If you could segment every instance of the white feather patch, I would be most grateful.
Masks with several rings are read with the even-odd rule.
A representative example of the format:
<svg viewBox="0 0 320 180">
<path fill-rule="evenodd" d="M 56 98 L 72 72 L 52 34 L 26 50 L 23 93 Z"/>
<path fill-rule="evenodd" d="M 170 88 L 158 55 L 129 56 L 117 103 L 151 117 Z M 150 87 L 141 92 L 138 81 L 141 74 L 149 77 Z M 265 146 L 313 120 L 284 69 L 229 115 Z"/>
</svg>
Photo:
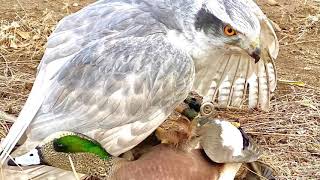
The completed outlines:
<svg viewBox="0 0 320 180">
<path fill-rule="evenodd" d="M 259 93 L 257 77 L 254 73 L 248 80 L 249 84 L 249 108 L 255 108 L 257 106 L 258 102 L 258 95 Z"/>
<path fill-rule="evenodd" d="M 39 165 L 40 163 L 40 158 L 38 152 L 38 150 L 36 149 L 32 149 L 32 150 L 25 154 L 17 157 L 15 158 L 14 159 L 15 163 L 22 166 Z"/>
<path fill-rule="evenodd" d="M 231 91 L 231 84 L 229 79 L 227 75 L 221 84 L 219 88 L 218 103 L 220 107 L 224 107 L 224 108 L 228 106 L 228 103 L 229 95 Z"/>
<path fill-rule="evenodd" d="M 243 138 L 241 132 L 234 126 L 229 122 L 227 121 L 216 120 L 216 123 L 221 125 L 221 129 L 222 129 L 221 135 L 223 146 L 226 146 L 232 149 L 233 151 L 233 156 L 238 156 L 242 155 L 243 143 Z"/>
<path fill-rule="evenodd" d="M 243 163 L 227 163 L 223 166 L 223 170 L 222 168 L 221 173 L 218 180 L 231 180 L 235 178 L 236 174 L 240 168 L 242 164 Z"/>
<path fill-rule="evenodd" d="M 240 107 L 243 100 L 243 96 L 245 88 L 245 84 L 246 80 L 244 78 L 240 77 L 235 81 L 235 83 L 232 96 L 232 101 L 231 106 L 238 107 Z"/>
<path fill-rule="evenodd" d="M 149 135 L 166 119 L 166 116 L 161 109 L 152 114 L 152 116 L 148 117 L 148 120 L 144 121 L 138 121 L 111 129 L 106 131 L 104 130 L 95 130 L 91 132 L 85 134 L 100 142 L 105 149 L 106 149 L 108 153 L 112 154 L 113 156 L 117 156 L 124 152 L 125 152 L 131 149 L 146 138 Z"/>
<path fill-rule="evenodd" d="M 209 90 L 207 94 L 203 99 L 203 102 L 210 102 L 214 100 L 214 95 L 216 91 L 217 85 L 216 81 L 212 81 L 211 85 L 210 86 Z"/>
<path fill-rule="evenodd" d="M 275 68 L 272 63 L 268 63 L 267 65 L 267 69 L 269 77 L 269 79 L 270 91 L 273 92 L 275 91 L 277 83 L 276 80 L 277 82 L 276 76 L 276 72 L 274 68 Z"/>
<path fill-rule="evenodd" d="M 260 65 L 259 68 L 258 76 L 259 82 L 259 105 L 260 105 L 262 110 L 267 111 L 269 108 L 269 92 L 270 94 L 269 87 L 269 83 L 267 78 L 268 78 L 266 73 L 265 66 L 264 64 Z"/>
</svg>

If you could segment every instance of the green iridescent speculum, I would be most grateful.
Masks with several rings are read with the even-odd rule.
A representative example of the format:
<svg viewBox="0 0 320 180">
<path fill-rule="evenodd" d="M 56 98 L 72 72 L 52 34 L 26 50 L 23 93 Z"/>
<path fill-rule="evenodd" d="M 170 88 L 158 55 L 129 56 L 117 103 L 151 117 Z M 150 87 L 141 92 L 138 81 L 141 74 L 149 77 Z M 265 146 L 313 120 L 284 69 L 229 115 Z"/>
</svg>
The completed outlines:
<svg viewBox="0 0 320 180">
<path fill-rule="evenodd" d="M 59 152 L 70 153 L 92 153 L 98 156 L 102 159 L 108 159 L 111 157 L 110 156 L 107 152 L 98 142 L 81 137 L 77 135 L 69 135 L 54 139 L 53 144 L 55 151 Z"/>
</svg>

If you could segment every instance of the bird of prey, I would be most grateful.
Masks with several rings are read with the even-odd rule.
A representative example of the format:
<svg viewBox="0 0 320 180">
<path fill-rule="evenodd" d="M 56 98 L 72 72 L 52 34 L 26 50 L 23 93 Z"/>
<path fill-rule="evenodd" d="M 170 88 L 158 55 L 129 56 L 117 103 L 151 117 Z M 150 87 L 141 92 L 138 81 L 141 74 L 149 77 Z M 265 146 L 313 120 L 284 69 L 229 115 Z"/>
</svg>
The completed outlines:
<svg viewBox="0 0 320 180">
<path fill-rule="evenodd" d="M 48 40 L 46 49 L 40 64 L 34 85 L 25 105 L 6 138 L 1 143 L 2 152 L 0 158 L 2 164 L 8 155 L 25 131 L 28 139 L 20 149 L 31 147 L 52 133 L 59 131 L 73 131 L 84 134 L 100 142 L 109 153 L 116 156 L 131 149 L 153 132 L 186 97 L 191 90 L 196 90 L 202 95 L 213 94 L 221 106 L 240 106 L 248 86 L 250 107 L 268 107 L 270 91 L 274 90 L 276 77 L 273 60 L 277 55 L 278 42 L 273 29 L 267 18 L 253 1 L 223 0 L 106 0 L 100 0 L 61 20 Z"/>
</svg>

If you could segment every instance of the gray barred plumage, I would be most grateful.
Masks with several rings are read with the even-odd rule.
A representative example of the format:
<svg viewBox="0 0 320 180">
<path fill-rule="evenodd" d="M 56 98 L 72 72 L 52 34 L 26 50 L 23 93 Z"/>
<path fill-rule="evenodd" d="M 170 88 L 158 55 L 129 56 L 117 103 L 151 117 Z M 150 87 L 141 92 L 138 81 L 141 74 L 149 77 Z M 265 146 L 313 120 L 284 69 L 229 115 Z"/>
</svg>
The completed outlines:
<svg viewBox="0 0 320 180">
<path fill-rule="evenodd" d="M 275 70 L 273 60 L 278 55 L 278 42 L 273 30 L 267 19 L 255 3 L 250 0 L 245 2 L 232 0 L 190 0 L 184 1 L 162 0 L 149 1 L 141 0 L 100 0 L 61 20 L 48 40 L 47 48 L 39 66 L 36 80 L 28 99 L 16 122 L 12 127 L 6 139 L 1 143 L 2 151 L 0 158 L 2 164 L 7 156 L 21 136 L 28 128 L 27 135 L 28 139 L 20 151 L 34 145 L 48 135 L 57 131 L 68 130 L 83 133 L 97 140 L 113 155 L 118 155 L 134 147 L 157 128 L 173 110 L 176 106 L 184 100 L 192 89 L 196 90 L 202 95 L 206 95 L 211 85 L 215 84 L 206 99 L 210 101 L 217 101 L 221 107 L 239 106 L 243 104 L 248 84 L 250 84 L 249 93 L 249 104 L 251 108 L 258 107 L 268 109 L 270 91 L 274 90 L 276 81 Z M 203 10 L 224 22 L 210 25 L 215 31 L 206 31 L 195 27 L 197 13 Z M 230 25 L 239 33 L 235 36 L 227 37 L 222 32 L 225 25 Z M 257 60 L 258 47 L 262 52 L 262 60 L 255 65 L 253 57 Z M 252 86 L 259 83 L 268 85 L 266 87 Z M 270 55 L 272 59 L 264 59 Z M 215 35 L 211 32 L 220 32 Z M 260 34 L 260 23 L 262 28 Z"/>
</svg>

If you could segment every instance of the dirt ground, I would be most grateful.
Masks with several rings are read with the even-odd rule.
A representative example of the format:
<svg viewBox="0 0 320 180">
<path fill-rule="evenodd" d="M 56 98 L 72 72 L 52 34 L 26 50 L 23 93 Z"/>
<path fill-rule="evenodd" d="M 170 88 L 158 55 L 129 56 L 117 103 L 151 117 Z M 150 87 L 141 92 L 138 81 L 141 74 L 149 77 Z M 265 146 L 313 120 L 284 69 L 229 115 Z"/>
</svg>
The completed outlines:
<svg viewBox="0 0 320 180">
<path fill-rule="evenodd" d="M 320 2 L 315 0 L 292 0 L 288 1 L 284 0 L 277 0 L 278 4 L 279 5 L 273 6 L 268 5 L 267 0 L 258 0 L 259 4 L 261 4 L 264 11 L 268 16 L 271 19 L 279 25 L 282 31 L 277 32 L 280 44 L 280 53 L 276 63 L 280 79 L 302 81 L 314 87 L 320 88 L 320 40 L 319 36 L 320 32 Z"/>
<path fill-rule="evenodd" d="M 272 139 L 269 134 L 260 139 L 265 141 L 264 147 L 272 154 L 272 158 L 264 158 L 278 170 L 280 179 L 320 179 L 320 139 L 319 135 L 320 117 L 320 50 L 320 0 L 256 0 L 268 17 L 280 26 L 277 32 L 280 43 L 280 53 L 276 63 L 279 80 L 288 80 L 299 81 L 302 87 L 297 87 L 281 83 L 276 91 L 276 97 L 273 101 L 273 108 L 277 110 L 284 108 L 290 108 L 286 114 L 292 114 L 291 120 L 292 126 L 283 125 L 286 121 L 271 121 L 276 123 L 272 133 L 277 137 Z M 16 0 L 0 0 L 0 28 L 9 28 L 5 32 L 14 31 L 17 36 L 0 33 L 0 110 L 13 115 L 17 115 L 21 109 L 31 89 L 35 74 L 37 65 L 40 61 L 46 40 L 58 20 L 70 13 L 76 11 L 94 0 L 26 0 L 22 1 Z M 299 126 L 308 131 L 307 135 L 297 133 Z M 250 122 L 246 128 L 257 133 L 257 129 L 250 127 Z M 306 142 L 309 142 L 299 150 L 295 148 Z M 304 101 L 303 110 L 300 105 L 293 104 Z M 280 102 L 287 103 L 288 107 L 279 106 Z M 256 119 L 261 116 L 245 115 Z M 310 144 L 314 145 L 312 151 L 308 150 Z M 291 134 L 283 137 L 279 133 Z M 287 152 L 292 152 L 290 156 L 286 156 Z"/>
</svg>

